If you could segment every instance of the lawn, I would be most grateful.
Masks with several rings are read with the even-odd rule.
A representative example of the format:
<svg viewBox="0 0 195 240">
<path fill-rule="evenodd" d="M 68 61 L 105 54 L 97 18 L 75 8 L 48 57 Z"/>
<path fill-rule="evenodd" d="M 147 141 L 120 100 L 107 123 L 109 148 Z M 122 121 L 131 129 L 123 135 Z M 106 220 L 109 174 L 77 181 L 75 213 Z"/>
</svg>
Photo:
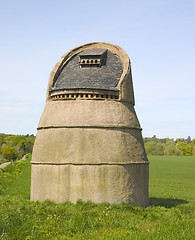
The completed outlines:
<svg viewBox="0 0 195 240">
<path fill-rule="evenodd" d="M 149 188 L 150 198 L 150 204 L 147 208 L 135 207 L 125 204 L 116 205 L 104 204 L 94 204 L 90 202 L 86 203 L 79 201 L 75 204 L 68 203 L 58 204 L 48 201 L 42 203 L 29 201 L 30 189 L 30 160 L 24 161 L 25 165 L 20 163 L 16 168 L 18 173 L 10 176 L 15 176 L 3 189 L 0 196 L 0 233 L 1 239 L 71 239 L 111 239 L 115 240 L 124 239 L 195 239 L 195 218 L 194 214 L 195 206 L 195 157 L 149 156 L 150 164 L 150 184 Z M 3 179 L 6 184 L 6 176 L 9 176 L 9 172 L 14 170 L 14 166 L 8 166 L 1 175 L 0 174 L 0 182 Z"/>
</svg>

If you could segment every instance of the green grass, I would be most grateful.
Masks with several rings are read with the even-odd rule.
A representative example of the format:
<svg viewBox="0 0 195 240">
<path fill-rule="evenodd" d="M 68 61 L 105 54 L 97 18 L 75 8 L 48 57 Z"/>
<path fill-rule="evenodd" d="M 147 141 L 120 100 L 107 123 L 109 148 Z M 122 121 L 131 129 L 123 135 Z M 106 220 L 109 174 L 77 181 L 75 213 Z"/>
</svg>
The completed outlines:
<svg viewBox="0 0 195 240">
<path fill-rule="evenodd" d="M 111 239 L 115 240 L 122 239 L 184 239 L 195 239 L 195 220 L 194 216 L 195 202 L 195 192 L 194 188 L 195 180 L 195 157 L 179 157 L 153 156 L 148 158 L 150 159 L 150 204 L 147 208 L 135 207 L 125 204 L 118 205 L 86 203 L 79 201 L 75 204 L 68 203 L 58 204 L 48 201 L 42 203 L 29 201 L 30 181 L 30 165 L 29 161 L 25 161 L 25 166 L 22 172 L 6 189 L 0 196 L 0 239 L 58 239 Z"/>
<path fill-rule="evenodd" d="M 184 201 L 189 201 L 194 204 L 195 198 L 195 156 L 188 157 L 186 156 L 149 156 L 150 164 L 150 198 L 174 199 L 172 202 L 177 201 L 176 199 L 180 199 Z M 171 207 L 171 202 L 168 200 L 166 207 L 170 205 Z"/>
<path fill-rule="evenodd" d="M 31 169 L 31 165 L 29 160 L 28 160 L 24 162 L 25 166 L 23 167 L 23 171 L 21 175 L 8 187 L 7 188 L 5 192 L 5 194 L 13 196 L 16 196 L 25 199 L 30 199 L 30 179 Z"/>
<path fill-rule="evenodd" d="M 3 168 L 0 169 L 0 194 L 2 194 L 6 192 L 7 190 L 11 185 L 18 177 L 23 171 L 24 168 L 27 163 L 27 161 L 19 160 L 20 161 L 15 161 L 8 165 L 7 167 Z M 28 179 L 28 176 L 27 177 Z"/>
</svg>

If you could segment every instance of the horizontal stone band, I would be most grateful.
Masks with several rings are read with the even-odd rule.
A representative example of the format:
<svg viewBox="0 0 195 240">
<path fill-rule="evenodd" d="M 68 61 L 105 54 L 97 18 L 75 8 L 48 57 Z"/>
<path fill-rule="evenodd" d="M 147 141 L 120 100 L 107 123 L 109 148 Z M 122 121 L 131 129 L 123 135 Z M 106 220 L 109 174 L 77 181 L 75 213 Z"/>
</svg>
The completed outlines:
<svg viewBox="0 0 195 240">
<path fill-rule="evenodd" d="M 138 127 L 134 127 L 122 126 L 85 126 L 81 125 L 83 126 L 52 126 L 38 127 L 37 130 L 47 129 L 51 129 L 56 128 L 56 129 L 61 128 L 86 128 L 90 129 L 88 128 L 93 129 L 106 129 L 104 128 L 109 129 L 133 129 L 142 131 L 142 128 Z"/>
<path fill-rule="evenodd" d="M 124 163 L 120 162 L 116 163 L 117 162 L 107 163 L 101 163 L 103 162 L 99 163 L 47 163 L 49 162 L 45 163 L 31 162 L 31 164 L 36 165 L 74 165 L 78 166 L 89 165 L 94 165 L 92 166 L 97 165 L 135 165 L 133 164 L 137 165 L 142 164 L 146 165 L 150 163 L 148 162 L 134 162 Z"/>
</svg>

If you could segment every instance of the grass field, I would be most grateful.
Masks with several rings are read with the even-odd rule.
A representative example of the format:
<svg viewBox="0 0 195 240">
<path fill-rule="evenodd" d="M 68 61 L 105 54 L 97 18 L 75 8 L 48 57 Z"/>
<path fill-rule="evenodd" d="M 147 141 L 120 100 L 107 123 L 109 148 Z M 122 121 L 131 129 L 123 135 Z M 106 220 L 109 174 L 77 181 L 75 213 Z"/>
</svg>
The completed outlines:
<svg viewBox="0 0 195 240">
<path fill-rule="evenodd" d="M 8 185 L 0 195 L 0 239 L 57 239 L 116 239 L 180 239 L 195 239 L 195 217 L 194 213 L 195 207 L 195 157 L 155 156 L 149 157 L 150 163 L 150 184 L 149 188 L 150 196 L 150 204 L 147 208 L 135 207 L 125 204 L 116 205 L 104 204 L 94 204 L 90 202 L 85 203 L 80 201 L 75 204 L 68 203 L 58 204 L 48 201 L 42 203 L 29 201 L 30 191 L 30 162 L 27 160 L 25 166 L 21 166 L 22 173 Z M 4 181 L 9 174 L 5 172 Z"/>
</svg>

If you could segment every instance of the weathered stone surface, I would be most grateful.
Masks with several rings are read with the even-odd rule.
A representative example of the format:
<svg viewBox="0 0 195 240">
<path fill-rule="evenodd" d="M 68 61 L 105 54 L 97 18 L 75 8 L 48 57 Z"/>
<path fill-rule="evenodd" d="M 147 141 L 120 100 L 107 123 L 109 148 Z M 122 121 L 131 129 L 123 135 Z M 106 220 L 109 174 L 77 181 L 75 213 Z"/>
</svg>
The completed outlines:
<svg viewBox="0 0 195 240">
<path fill-rule="evenodd" d="M 31 200 L 36 201 L 36 200 L 43 201 L 49 199 L 58 203 L 68 201 L 75 203 L 79 199 L 85 201 L 89 200 L 98 203 L 108 202 L 111 203 L 130 203 L 135 205 L 146 206 L 148 205 L 148 182 L 142 179 L 148 179 L 148 165 L 144 164 L 118 165 L 93 165 L 95 164 L 87 165 L 74 165 L 70 164 L 66 165 L 46 165 L 32 164 L 32 174 L 34 178 L 39 180 L 36 185 L 34 181 L 31 187 Z"/>
<path fill-rule="evenodd" d="M 39 124 L 36 138 L 33 150 L 32 163 L 31 186 L 31 200 L 37 200 L 42 201 L 49 199 L 58 202 L 70 201 L 75 203 L 78 199 L 100 202 L 119 203 L 123 202 L 143 206 L 147 206 L 148 202 L 148 161 L 146 155 L 142 138 L 140 125 L 134 109 L 134 98 L 130 62 L 128 56 L 122 49 L 117 46 L 105 43 L 91 43 L 79 47 L 72 50 L 62 57 L 56 65 L 51 73 L 48 86 L 46 105 Z M 82 67 L 78 61 L 87 60 L 99 61 L 100 65 L 93 62 Z M 107 52 L 106 61 L 104 62 L 103 56 Z M 79 59 L 79 55 L 84 57 Z"/>
<path fill-rule="evenodd" d="M 97 127 L 95 126 L 104 127 L 112 127 L 141 128 L 137 118 L 133 105 L 125 102 L 111 101 L 102 101 L 86 100 L 74 101 L 69 100 L 67 101 L 49 101 L 46 105 L 39 124 L 39 128 L 57 126 L 61 127 L 66 126 L 76 126 Z"/>
<path fill-rule="evenodd" d="M 112 164 L 147 163 L 147 161 L 144 149 L 141 133 L 135 129 L 113 128 L 84 128 L 80 127 L 68 128 L 57 128 L 50 128 L 39 130 L 37 134 L 37 139 L 35 142 L 35 146 L 36 151 L 33 152 L 33 156 L 32 163 L 65 164 Z"/>
</svg>

